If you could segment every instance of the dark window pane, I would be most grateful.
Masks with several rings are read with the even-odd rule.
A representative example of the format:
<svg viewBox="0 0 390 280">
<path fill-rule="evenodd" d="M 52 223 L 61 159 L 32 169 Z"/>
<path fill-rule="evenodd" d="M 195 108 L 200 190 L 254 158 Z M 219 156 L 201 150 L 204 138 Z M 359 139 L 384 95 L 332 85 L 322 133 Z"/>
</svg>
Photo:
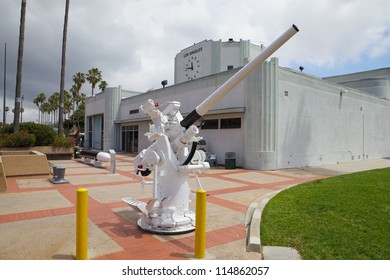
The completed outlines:
<svg viewBox="0 0 390 280">
<path fill-rule="evenodd" d="M 226 129 L 241 128 L 241 118 L 232 118 L 228 119 L 221 119 L 221 129 Z"/>
<path fill-rule="evenodd" d="M 218 119 L 212 119 L 210 120 L 205 120 L 203 125 L 202 128 L 203 129 L 218 129 Z"/>
</svg>

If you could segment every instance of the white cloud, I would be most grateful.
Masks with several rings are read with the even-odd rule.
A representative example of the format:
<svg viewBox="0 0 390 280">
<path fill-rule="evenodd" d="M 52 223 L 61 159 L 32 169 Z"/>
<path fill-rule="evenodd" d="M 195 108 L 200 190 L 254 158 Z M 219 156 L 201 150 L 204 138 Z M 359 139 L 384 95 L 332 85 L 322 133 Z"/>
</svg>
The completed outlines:
<svg viewBox="0 0 390 280">
<path fill-rule="evenodd" d="M 151 88 L 161 87 L 160 81 L 168 78 L 169 84 L 173 84 L 174 57 L 181 50 L 195 43 L 208 39 L 216 40 L 239 39 L 249 39 L 253 42 L 269 44 L 292 24 L 296 24 L 301 31 L 275 54 L 280 58 L 280 65 L 288 66 L 297 64 L 324 69 L 337 69 L 349 63 L 356 63 L 363 59 L 390 57 L 390 1 L 386 0 L 276 0 L 272 1 L 258 0 L 245 0 L 241 1 L 227 0 L 131 0 L 114 0 L 110 1 L 96 0 L 94 1 L 71 1 L 69 18 L 67 56 L 66 88 L 71 88 L 73 73 L 84 72 L 93 67 L 99 68 L 103 73 L 103 78 L 112 86 L 122 85 L 126 89 L 145 91 Z M 41 90 L 48 95 L 55 91 L 59 91 L 62 33 L 65 1 L 39 0 L 28 0 L 27 5 L 26 33 L 22 90 L 27 100 L 33 100 Z M 0 30 L 0 51 L 6 41 L 8 49 L 8 76 L 7 80 L 8 96 L 14 95 L 20 9 L 20 1 L 3 0 L 0 4 L 0 26 L 8 26 Z M 90 85 L 85 85 L 83 89 L 86 93 L 90 93 Z"/>
</svg>

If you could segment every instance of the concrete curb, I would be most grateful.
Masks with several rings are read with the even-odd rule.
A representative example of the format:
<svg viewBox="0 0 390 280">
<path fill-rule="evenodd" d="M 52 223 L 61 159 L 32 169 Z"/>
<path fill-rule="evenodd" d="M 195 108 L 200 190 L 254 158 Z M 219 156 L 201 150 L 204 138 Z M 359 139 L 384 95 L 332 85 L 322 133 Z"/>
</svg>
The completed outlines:
<svg viewBox="0 0 390 280">
<path fill-rule="evenodd" d="M 287 247 L 273 246 L 261 246 L 260 229 L 262 213 L 267 203 L 277 194 L 282 190 L 269 193 L 259 198 L 252 203 L 249 206 L 245 216 L 245 224 L 247 240 L 246 241 L 246 248 L 247 252 L 256 252 L 261 253 L 264 260 L 301 260 L 301 255 L 300 257 L 299 252 L 292 248 Z"/>
</svg>

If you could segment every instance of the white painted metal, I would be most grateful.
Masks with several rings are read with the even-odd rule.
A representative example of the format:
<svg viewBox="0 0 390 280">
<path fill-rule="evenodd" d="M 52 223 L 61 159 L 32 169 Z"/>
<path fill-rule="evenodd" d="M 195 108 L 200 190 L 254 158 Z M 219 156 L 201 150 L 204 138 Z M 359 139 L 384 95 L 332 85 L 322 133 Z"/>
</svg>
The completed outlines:
<svg viewBox="0 0 390 280">
<path fill-rule="evenodd" d="M 110 161 L 110 175 L 115 175 L 116 169 L 116 153 L 114 149 L 109 149 Z"/>
<path fill-rule="evenodd" d="M 111 158 L 109 153 L 103 152 L 99 152 L 96 157 L 97 160 L 102 162 L 106 162 L 110 161 L 110 157 Z"/>
<path fill-rule="evenodd" d="M 146 182 L 144 178 L 153 172 L 153 181 L 148 183 L 153 184 L 153 197 L 147 204 L 141 203 L 131 198 L 124 198 L 123 200 L 138 211 L 143 213 L 137 224 L 144 230 L 158 233 L 180 233 L 194 230 L 195 220 L 195 214 L 189 209 L 191 193 L 189 183 L 189 174 L 195 172 L 195 176 L 197 188 L 202 188 L 196 172 L 203 173 L 210 168 L 209 163 L 205 162 L 206 157 L 203 151 L 197 151 L 192 154 L 190 148 L 194 142 L 197 142 L 203 138 L 197 136 L 199 130 L 194 124 L 197 118 L 191 119 L 184 127 L 180 124 L 183 118 L 179 110 L 181 104 L 177 102 L 170 102 L 160 105 L 149 99 L 139 108 L 145 113 L 149 115 L 153 123 L 145 135 L 152 144 L 147 149 L 143 149 L 134 159 L 135 174 L 142 177 L 142 187 Z M 281 36 L 257 57 L 238 72 L 197 107 L 196 112 L 199 116 L 203 115 L 228 93 L 242 80 L 298 31 L 297 27 L 293 26 Z"/>
</svg>

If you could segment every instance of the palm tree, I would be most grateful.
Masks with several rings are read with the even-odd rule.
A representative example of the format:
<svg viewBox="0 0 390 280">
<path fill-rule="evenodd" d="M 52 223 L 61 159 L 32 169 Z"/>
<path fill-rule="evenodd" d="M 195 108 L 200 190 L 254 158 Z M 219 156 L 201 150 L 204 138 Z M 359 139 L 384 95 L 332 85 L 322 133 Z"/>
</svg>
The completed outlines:
<svg viewBox="0 0 390 280">
<path fill-rule="evenodd" d="M 99 89 L 104 92 L 108 85 L 109 84 L 105 81 L 101 81 L 99 85 Z"/>
<path fill-rule="evenodd" d="M 93 68 L 89 70 L 86 76 L 87 81 L 91 84 L 92 88 L 92 97 L 94 93 L 94 89 L 97 83 L 98 83 L 102 80 L 102 76 L 101 71 L 97 68 Z"/>
<path fill-rule="evenodd" d="M 79 93 L 82 86 L 85 82 L 86 81 L 85 76 L 85 74 L 80 72 L 79 72 L 74 75 L 73 76 L 73 80 L 75 84 L 77 91 L 77 93 Z"/>
<path fill-rule="evenodd" d="M 47 115 L 44 115 L 44 113 L 49 114 L 50 114 L 50 104 L 48 102 L 44 102 L 41 106 L 41 111 L 42 109 L 43 118 L 42 122 L 46 124 L 47 122 Z"/>
<path fill-rule="evenodd" d="M 72 108 L 72 97 L 68 91 L 64 91 L 64 112 L 63 110 L 64 115 L 69 114 Z M 69 115 L 68 116 L 69 118 Z"/>
<path fill-rule="evenodd" d="M 73 113 L 75 114 L 76 112 L 77 120 L 77 125 L 78 129 L 80 127 L 79 124 L 79 120 L 78 115 L 77 113 L 80 107 L 81 106 L 85 106 L 85 102 L 86 94 L 82 93 L 80 94 L 75 96 L 74 101 L 76 104 L 76 108 L 77 108 Z"/>
<path fill-rule="evenodd" d="M 38 123 L 42 123 L 42 118 L 41 114 L 42 108 L 42 104 L 46 101 L 46 97 L 44 93 L 42 92 L 40 93 L 39 93 L 37 97 L 33 100 L 33 103 L 37 106 L 39 111 L 38 112 Z"/>
<path fill-rule="evenodd" d="M 42 106 L 45 101 L 46 101 L 46 97 L 45 93 L 41 92 L 38 96 L 38 97 L 40 104 L 40 109 L 42 112 Z"/>
<path fill-rule="evenodd" d="M 38 122 L 39 124 L 40 114 L 40 108 L 38 98 L 37 96 L 33 101 L 33 102 L 38 108 Z"/>
<path fill-rule="evenodd" d="M 26 4 L 26 0 L 22 0 L 21 3 L 21 15 L 20 19 L 19 42 L 18 54 L 17 67 L 16 81 L 15 96 L 15 102 L 14 125 L 14 132 L 20 131 L 19 130 L 20 115 L 21 95 L 22 74 L 23 62 L 24 39 L 25 25 Z"/>
<path fill-rule="evenodd" d="M 73 102 L 76 103 L 78 103 L 75 101 L 79 98 L 80 94 L 80 91 L 82 86 L 85 82 L 86 81 L 84 73 L 79 72 L 74 75 L 73 76 L 74 85 L 72 87 L 70 91 L 71 91 L 73 98 Z M 78 109 L 73 108 L 73 112 L 74 111 Z"/>
<path fill-rule="evenodd" d="M 81 93 L 80 98 L 80 105 L 85 106 L 86 94 L 85 93 Z"/>
<path fill-rule="evenodd" d="M 59 100 L 59 95 L 60 95 L 57 91 L 50 96 L 48 100 L 50 107 L 50 112 L 53 112 L 53 122 L 51 123 L 55 123 L 56 121 L 56 116 L 55 111 L 60 107 L 58 106 Z"/>
<path fill-rule="evenodd" d="M 69 90 L 71 94 L 72 108 L 73 113 L 76 109 L 75 106 L 78 93 L 77 94 L 77 90 L 78 92 L 76 84 L 73 84 L 70 90 Z"/>
<path fill-rule="evenodd" d="M 63 135 L 63 123 L 64 91 L 65 69 L 66 59 L 66 55 L 67 33 L 67 28 L 68 22 L 69 6 L 70 0 L 66 0 L 65 12 L 64 19 L 63 38 L 62 47 L 62 55 L 61 72 L 60 85 L 59 106 L 59 114 L 58 129 L 58 133 L 59 135 Z"/>
</svg>

